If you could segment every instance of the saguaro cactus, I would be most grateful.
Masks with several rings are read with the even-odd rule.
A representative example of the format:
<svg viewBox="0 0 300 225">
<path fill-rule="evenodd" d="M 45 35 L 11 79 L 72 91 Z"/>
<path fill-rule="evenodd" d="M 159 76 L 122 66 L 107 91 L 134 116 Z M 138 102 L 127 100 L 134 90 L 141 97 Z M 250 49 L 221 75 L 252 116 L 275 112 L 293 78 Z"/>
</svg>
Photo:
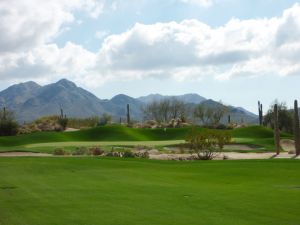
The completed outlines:
<svg viewBox="0 0 300 225">
<path fill-rule="evenodd" d="M 298 107 L 298 103 L 296 99 L 294 102 L 294 136 L 295 144 L 296 154 L 297 156 L 300 155 L 300 135 L 299 120 Z"/>
<path fill-rule="evenodd" d="M 6 120 L 6 109 L 7 108 L 3 107 L 3 120 Z"/>
<path fill-rule="evenodd" d="M 279 155 L 280 153 L 280 134 L 278 120 L 278 106 L 276 103 L 274 106 L 274 136 L 275 146 L 276 154 Z"/>
<path fill-rule="evenodd" d="M 130 107 L 128 103 L 127 106 L 127 124 L 130 124 Z"/>
<path fill-rule="evenodd" d="M 64 116 L 63 110 L 64 109 L 60 108 L 60 114 L 61 112 L 60 117 L 61 118 L 65 117 Z"/>
<path fill-rule="evenodd" d="M 260 126 L 263 125 L 263 105 L 259 102 L 261 101 L 258 101 L 258 105 L 259 115 L 259 122 Z"/>
<path fill-rule="evenodd" d="M 231 122 L 231 115 L 228 115 L 228 124 L 232 123 Z"/>
</svg>

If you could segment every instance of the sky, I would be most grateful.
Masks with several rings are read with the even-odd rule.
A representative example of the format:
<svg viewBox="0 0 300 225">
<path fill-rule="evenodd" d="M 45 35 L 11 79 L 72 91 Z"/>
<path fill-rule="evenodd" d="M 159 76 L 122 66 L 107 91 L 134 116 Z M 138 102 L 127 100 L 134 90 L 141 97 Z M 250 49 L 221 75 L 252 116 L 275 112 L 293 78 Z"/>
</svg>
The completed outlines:
<svg viewBox="0 0 300 225">
<path fill-rule="evenodd" d="M 65 78 L 90 91 L 103 100 L 121 93 L 136 97 L 157 93 L 168 95 L 178 95 L 188 93 L 196 93 L 204 97 L 222 101 L 227 104 L 243 107 L 256 113 L 258 99 L 267 107 L 276 99 L 286 102 L 291 107 L 294 99 L 300 99 L 300 2 L 292 0 L 118 0 L 53 0 L 49 1 L 31 0 L 0 0 L 0 91 L 13 84 L 32 80 L 43 85 Z"/>
</svg>

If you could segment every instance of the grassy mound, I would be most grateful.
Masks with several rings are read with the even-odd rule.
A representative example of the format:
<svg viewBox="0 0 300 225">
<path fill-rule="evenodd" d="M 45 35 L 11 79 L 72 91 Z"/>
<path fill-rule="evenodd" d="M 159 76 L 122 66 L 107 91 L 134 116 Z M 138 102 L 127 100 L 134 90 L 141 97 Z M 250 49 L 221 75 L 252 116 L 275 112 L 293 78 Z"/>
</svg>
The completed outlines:
<svg viewBox="0 0 300 225">
<path fill-rule="evenodd" d="M 140 129 L 130 128 L 122 126 L 105 126 L 72 132 L 41 132 L 11 137 L 0 137 L 0 146 L 17 146 L 38 143 L 60 142 L 64 142 L 97 141 L 152 141 L 175 140 L 184 140 L 191 128 L 166 129 Z"/>
<path fill-rule="evenodd" d="M 185 224 L 194 225 L 248 225 L 259 224 L 268 225 L 299 224 L 300 184 L 300 174 L 296 172 L 300 170 L 300 163 L 295 160 L 237 161 L 185 162 L 130 160 L 86 158 L 0 158 L 0 215 L 0 224 L 19 225 L 32 225 L 36 224 L 51 225 L 55 224 L 66 225 L 88 225 L 95 224 L 118 225 L 151 225 L 181 225 Z"/>
<path fill-rule="evenodd" d="M 11 137 L 0 137 L 0 151 L 15 150 L 27 150 L 21 148 L 24 146 L 41 143 L 61 143 L 65 142 L 69 143 L 74 142 L 74 146 L 80 142 L 90 142 L 89 145 L 93 145 L 93 142 L 139 142 L 162 141 L 166 141 L 185 140 L 192 128 L 191 127 L 183 128 L 152 129 L 129 128 L 124 126 L 114 125 L 116 126 L 106 126 L 72 132 L 39 132 L 30 134 Z M 260 146 L 265 150 L 271 150 L 274 148 L 273 133 L 271 129 L 258 126 L 253 126 L 231 130 L 233 140 L 237 143 L 256 145 Z M 55 145 L 51 144 L 45 150 L 49 151 Z M 282 137 L 290 137 L 286 134 L 282 134 Z M 205 130 L 202 128 L 195 128 L 201 130 Z M 16 146 L 22 147 L 17 149 Z M 97 145 L 101 145 L 101 143 L 97 143 Z"/>
</svg>

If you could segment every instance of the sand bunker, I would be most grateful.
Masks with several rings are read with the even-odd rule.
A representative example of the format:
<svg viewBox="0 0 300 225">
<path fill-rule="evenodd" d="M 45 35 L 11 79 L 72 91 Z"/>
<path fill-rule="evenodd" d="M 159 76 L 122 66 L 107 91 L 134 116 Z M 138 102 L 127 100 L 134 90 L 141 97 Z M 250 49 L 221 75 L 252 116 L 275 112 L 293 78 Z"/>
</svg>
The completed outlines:
<svg viewBox="0 0 300 225">
<path fill-rule="evenodd" d="M 281 148 L 285 151 L 290 152 L 295 152 L 295 144 L 294 140 L 286 139 L 284 139 L 280 141 Z"/>
<path fill-rule="evenodd" d="M 52 156 L 51 154 L 43 153 L 26 152 L 1 152 L 0 155 L 0 157 L 47 157 Z"/>
</svg>

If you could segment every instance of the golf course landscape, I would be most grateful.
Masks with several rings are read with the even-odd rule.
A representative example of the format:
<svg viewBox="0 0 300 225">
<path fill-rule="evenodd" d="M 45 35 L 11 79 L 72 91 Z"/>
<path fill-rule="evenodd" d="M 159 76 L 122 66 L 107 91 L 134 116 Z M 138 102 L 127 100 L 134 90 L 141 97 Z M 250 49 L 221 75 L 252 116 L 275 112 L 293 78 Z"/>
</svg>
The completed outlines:
<svg viewBox="0 0 300 225">
<path fill-rule="evenodd" d="M 299 160 L 285 159 L 253 160 L 175 161 L 106 157 L 85 157 L 60 156 L 58 157 L 0 157 L 0 225 L 92 225 L 96 224 L 117 225 L 150 224 L 163 225 L 167 224 L 212 225 L 216 224 L 231 225 L 251 225 L 255 224 L 272 225 L 299 225 L 298 211 L 300 204 L 300 176 L 298 172 L 300 168 Z M 116 125 L 107 126 L 71 132 L 46 132 L 10 137 L 0 137 L 1 152 L 13 151 L 52 153 L 55 148 L 63 148 L 70 152 L 79 146 L 99 146 L 105 150 L 115 146 L 142 146 L 161 149 L 166 146 L 173 146 L 184 142 L 191 129 L 205 129 L 203 128 L 137 129 Z M 255 145 L 259 148 L 258 152 L 270 152 L 274 147 L 272 130 L 258 126 L 252 126 L 230 130 L 234 143 Z M 281 138 L 292 138 L 287 134 L 283 134 Z"/>
<path fill-rule="evenodd" d="M 300 0 L 244 0 L 49 0 L 0 0 L 0 225 L 300 225 Z"/>
</svg>

